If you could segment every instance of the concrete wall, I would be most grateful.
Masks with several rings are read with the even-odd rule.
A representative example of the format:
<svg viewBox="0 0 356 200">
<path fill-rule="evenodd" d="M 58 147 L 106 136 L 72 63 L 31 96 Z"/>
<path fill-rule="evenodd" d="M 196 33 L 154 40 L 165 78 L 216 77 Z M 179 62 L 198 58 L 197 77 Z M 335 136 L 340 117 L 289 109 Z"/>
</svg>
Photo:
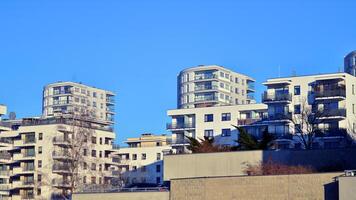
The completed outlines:
<svg viewBox="0 0 356 200">
<path fill-rule="evenodd" d="M 281 176 L 253 176 L 231 177 L 201 178 L 182 179 L 172 180 L 171 183 L 171 200 L 222 200 L 220 199 L 233 200 L 241 199 L 248 200 L 261 200 L 265 199 L 282 200 L 309 199 L 318 200 L 320 199 L 333 200 L 338 198 L 338 191 L 337 182 L 334 182 L 333 178 L 342 174 L 340 173 L 326 173 L 324 174 L 287 175 Z"/>
<path fill-rule="evenodd" d="M 110 200 L 119 200 L 117 199 L 124 200 L 169 200 L 169 192 L 130 192 L 124 193 L 97 193 L 77 194 L 73 194 L 72 199 L 75 200 L 86 200 L 91 199 Z"/>
<path fill-rule="evenodd" d="M 355 191 L 356 185 L 356 177 L 339 177 L 339 200 L 347 200 L 356 199 L 356 189 Z"/>
<path fill-rule="evenodd" d="M 252 164 L 271 159 L 274 161 L 285 164 L 294 165 L 307 165 L 319 170 L 331 169 L 340 166 L 345 169 L 356 169 L 356 157 L 351 155 L 356 155 L 356 149 L 332 149 L 328 150 L 324 149 L 325 150 L 295 151 L 289 150 L 279 151 L 247 151 L 231 152 L 217 153 L 195 154 L 186 154 L 166 156 L 164 158 L 164 179 L 167 180 L 183 178 L 200 177 L 236 176 L 243 175 L 247 164 Z"/>
</svg>

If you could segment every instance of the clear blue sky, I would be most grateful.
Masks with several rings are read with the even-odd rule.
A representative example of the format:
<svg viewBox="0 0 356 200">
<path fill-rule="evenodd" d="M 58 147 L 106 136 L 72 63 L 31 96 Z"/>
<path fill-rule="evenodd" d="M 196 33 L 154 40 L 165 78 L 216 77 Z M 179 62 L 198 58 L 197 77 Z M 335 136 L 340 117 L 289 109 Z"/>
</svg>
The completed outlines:
<svg viewBox="0 0 356 200">
<path fill-rule="evenodd" d="M 331 1 L 321 0 L 272 0 L 268 1 L 246 0 L 241 1 L 233 0 L 164 0 L 160 1 L 110 0 L 71 0 L 33 1 L 1 0 L 0 5 L 0 102 L 8 105 L 10 111 L 15 111 L 19 117 L 40 115 L 42 88 L 45 84 L 61 80 L 76 81 L 114 91 L 117 95 L 117 106 L 116 127 L 119 143 L 125 138 L 135 136 L 144 132 L 165 133 L 166 110 L 176 107 L 176 75 L 184 68 L 201 64 L 217 64 L 254 77 L 259 84 L 268 78 L 278 76 L 278 66 L 281 66 L 281 76 L 291 75 L 295 71 L 297 75 L 314 73 L 335 72 L 342 68 L 344 55 L 350 51 L 356 49 L 356 22 L 355 15 L 356 1 L 338 0 Z M 265 87 L 257 84 L 257 98 Z"/>
</svg>

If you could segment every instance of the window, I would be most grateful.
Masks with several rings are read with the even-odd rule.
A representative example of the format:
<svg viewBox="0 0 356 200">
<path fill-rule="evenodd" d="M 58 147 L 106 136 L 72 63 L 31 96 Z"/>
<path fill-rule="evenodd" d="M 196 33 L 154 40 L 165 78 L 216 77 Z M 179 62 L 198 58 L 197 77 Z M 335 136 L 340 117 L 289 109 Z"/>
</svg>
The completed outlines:
<svg viewBox="0 0 356 200">
<path fill-rule="evenodd" d="M 213 122 L 213 114 L 205 114 L 205 116 L 204 121 L 207 122 Z"/>
<path fill-rule="evenodd" d="M 42 140 L 43 138 L 43 133 L 39 133 L 39 140 Z"/>
<path fill-rule="evenodd" d="M 84 176 L 83 179 L 83 184 L 86 184 L 87 183 L 86 176 Z"/>
<path fill-rule="evenodd" d="M 238 99 L 236 97 L 235 102 L 235 104 L 238 105 L 239 103 Z"/>
<path fill-rule="evenodd" d="M 225 121 L 230 121 L 231 119 L 231 113 L 222 113 L 222 119 L 220 120 Z"/>
<path fill-rule="evenodd" d="M 156 165 L 156 171 L 157 173 L 161 172 L 161 165 Z"/>
<path fill-rule="evenodd" d="M 301 124 L 295 124 L 295 134 L 300 133 L 301 129 Z"/>
<path fill-rule="evenodd" d="M 300 95 L 300 86 L 294 86 L 294 95 Z"/>
<path fill-rule="evenodd" d="M 241 93 L 243 97 L 245 94 L 245 92 L 242 88 Z"/>
<path fill-rule="evenodd" d="M 146 160 L 146 153 L 142 153 L 141 158 L 142 160 Z"/>
<path fill-rule="evenodd" d="M 87 149 L 83 149 L 83 155 L 86 156 L 87 156 L 88 152 L 88 150 Z"/>
<path fill-rule="evenodd" d="M 96 150 L 92 150 L 91 156 L 94 157 L 96 157 Z"/>
<path fill-rule="evenodd" d="M 235 83 L 239 83 L 239 78 L 237 76 L 235 79 Z"/>
<path fill-rule="evenodd" d="M 100 103 L 100 108 L 103 109 L 103 103 Z"/>
<path fill-rule="evenodd" d="M 101 159 L 102 155 L 102 151 L 99 151 L 99 156 Z"/>
<path fill-rule="evenodd" d="M 77 104 L 79 102 L 79 98 L 77 97 L 76 96 L 74 100 Z"/>
<path fill-rule="evenodd" d="M 156 142 L 156 146 L 162 146 L 162 143 L 160 142 Z"/>
<path fill-rule="evenodd" d="M 87 170 L 88 166 L 86 162 L 84 162 L 83 165 L 83 169 L 86 170 Z"/>
<path fill-rule="evenodd" d="M 42 154 L 42 146 L 39 146 L 38 149 L 38 154 Z"/>
<path fill-rule="evenodd" d="M 352 104 L 352 111 L 354 115 L 355 113 L 355 106 L 356 105 Z"/>
<path fill-rule="evenodd" d="M 354 84 L 352 86 L 352 94 L 355 95 Z"/>
<path fill-rule="evenodd" d="M 95 102 L 93 102 L 93 107 L 97 107 L 97 103 Z"/>
<path fill-rule="evenodd" d="M 213 135 L 213 130 L 211 129 L 207 130 L 205 130 L 204 133 L 204 137 L 213 137 L 214 133 Z"/>
<path fill-rule="evenodd" d="M 224 72 L 220 72 L 220 77 L 224 77 Z"/>
<path fill-rule="evenodd" d="M 161 178 L 160 177 L 156 177 L 156 183 L 159 184 L 160 184 L 161 180 Z"/>
<path fill-rule="evenodd" d="M 99 171 L 102 171 L 102 164 L 99 164 Z"/>
<path fill-rule="evenodd" d="M 91 177 L 91 182 L 92 184 L 96 184 L 96 177 Z"/>
<path fill-rule="evenodd" d="M 220 87 L 222 88 L 226 88 L 225 87 L 224 83 L 220 83 Z"/>
<path fill-rule="evenodd" d="M 231 136 L 231 129 L 222 129 L 222 136 L 225 137 Z"/>
<path fill-rule="evenodd" d="M 86 102 L 86 101 L 83 97 L 81 100 L 82 105 L 83 104 L 87 103 Z"/>
<path fill-rule="evenodd" d="M 92 137 L 92 144 L 96 144 L 96 137 Z"/>
<path fill-rule="evenodd" d="M 135 171 L 137 171 L 137 166 L 132 166 L 132 170 Z"/>
<path fill-rule="evenodd" d="M 137 154 L 133 154 L 132 156 L 132 160 L 137 160 Z"/>
<path fill-rule="evenodd" d="M 41 168 L 42 166 L 42 161 L 40 160 L 38 160 L 38 168 Z"/>
<path fill-rule="evenodd" d="M 42 180 L 42 175 L 40 174 L 38 174 L 37 179 L 38 182 L 41 182 Z"/>
<path fill-rule="evenodd" d="M 220 96 L 221 99 L 224 99 L 224 94 L 221 93 Z"/>
<path fill-rule="evenodd" d="M 161 153 L 157 153 L 157 160 L 161 160 Z"/>
<path fill-rule="evenodd" d="M 235 93 L 238 94 L 239 94 L 239 88 L 235 88 Z"/>
<path fill-rule="evenodd" d="M 75 92 L 79 92 L 79 88 L 75 88 Z"/>
<path fill-rule="evenodd" d="M 93 163 L 91 165 L 91 170 L 95 171 L 96 169 L 96 165 L 97 164 Z"/>
<path fill-rule="evenodd" d="M 225 74 L 225 78 L 229 79 L 229 74 Z"/>
<path fill-rule="evenodd" d="M 38 188 L 37 191 L 37 195 L 40 196 L 41 194 L 41 188 Z"/>
<path fill-rule="evenodd" d="M 299 105 L 294 105 L 294 114 L 301 114 L 301 106 Z"/>
<path fill-rule="evenodd" d="M 95 92 L 93 92 L 93 97 L 96 98 L 97 97 L 97 93 Z"/>
<path fill-rule="evenodd" d="M 102 138 L 99 138 L 99 144 L 102 144 Z"/>
</svg>

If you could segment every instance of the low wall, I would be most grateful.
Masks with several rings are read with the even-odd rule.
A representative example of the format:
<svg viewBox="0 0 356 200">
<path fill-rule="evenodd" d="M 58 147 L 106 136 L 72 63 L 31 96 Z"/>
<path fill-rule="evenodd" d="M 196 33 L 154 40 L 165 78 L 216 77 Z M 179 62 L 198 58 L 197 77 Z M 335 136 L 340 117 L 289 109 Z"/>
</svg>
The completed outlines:
<svg viewBox="0 0 356 200">
<path fill-rule="evenodd" d="M 356 154 L 356 149 L 328 149 L 324 150 L 303 150 L 297 151 L 293 150 L 273 151 L 244 151 L 230 152 L 214 153 L 192 154 L 170 155 L 164 157 L 164 180 L 169 180 L 173 179 L 199 177 L 239 176 L 245 174 L 246 164 L 252 164 L 271 159 L 276 162 L 291 165 L 307 165 L 319 170 L 323 170 L 327 169 L 331 170 L 340 166 L 345 169 L 356 169 L 356 156 L 350 156 Z"/>
<path fill-rule="evenodd" d="M 158 200 L 169 200 L 169 192 L 123 192 L 121 193 L 85 193 L 73 194 L 72 197 L 73 200 L 119 200 L 117 199 L 124 200 L 151 200 L 149 199 Z"/>
<path fill-rule="evenodd" d="M 337 182 L 334 182 L 334 178 L 342 174 L 340 173 L 323 173 L 321 174 L 286 175 L 276 176 L 251 176 L 229 177 L 201 178 L 177 179 L 171 181 L 171 200 L 222 200 L 220 199 L 233 200 L 241 199 L 248 200 L 261 200 L 265 199 L 282 200 L 296 200 L 307 199 L 320 200 L 324 199 L 329 200 L 338 200 L 338 187 Z"/>
<path fill-rule="evenodd" d="M 356 189 L 355 191 L 356 185 L 356 177 L 354 176 L 352 177 L 341 177 L 337 180 L 339 180 L 339 200 L 349 200 L 356 199 Z"/>
</svg>

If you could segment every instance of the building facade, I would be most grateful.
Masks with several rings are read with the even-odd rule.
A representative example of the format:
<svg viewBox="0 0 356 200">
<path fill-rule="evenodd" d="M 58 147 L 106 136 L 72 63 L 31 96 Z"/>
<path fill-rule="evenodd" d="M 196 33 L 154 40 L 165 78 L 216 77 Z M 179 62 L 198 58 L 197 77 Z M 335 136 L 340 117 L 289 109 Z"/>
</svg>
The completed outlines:
<svg viewBox="0 0 356 200">
<path fill-rule="evenodd" d="M 356 51 L 352 51 L 354 52 L 351 52 L 347 55 L 345 56 L 344 61 L 344 72 L 351 74 L 352 76 L 356 76 Z"/>
<path fill-rule="evenodd" d="M 114 124 L 115 106 L 115 95 L 113 92 L 92 87 L 82 84 L 71 82 L 58 82 L 52 84 L 46 85 L 43 90 L 43 105 L 42 109 L 44 117 L 55 117 L 68 115 L 81 112 L 81 110 L 88 110 L 92 113 L 94 118 L 102 123 L 109 124 Z"/>
<path fill-rule="evenodd" d="M 180 72 L 177 79 L 177 105 L 178 109 L 185 108 L 190 108 L 207 107 L 225 105 L 234 105 L 255 103 L 254 94 L 255 90 L 254 86 L 255 80 L 245 75 L 237 73 L 223 67 L 215 65 L 210 65 L 208 66 L 200 66 L 186 69 Z"/>
<path fill-rule="evenodd" d="M 262 97 L 262 102 L 268 105 L 268 117 L 264 122 L 268 124 L 269 133 L 273 133 L 280 137 L 291 135 L 301 134 L 298 127 L 303 125 L 297 123 L 296 119 L 301 119 L 304 112 L 309 110 L 319 120 L 315 123 L 322 132 L 326 133 L 341 129 L 350 130 L 355 130 L 356 126 L 355 110 L 356 98 L 355 90 L 356 78 L 347 73 L 332 73 L 328 74 L 312 75 L 291 77 L 268 79 L 264 84 L 267 88 Z"/>
<path fill-rule="evenodd" d="M 115 151 L 113 154 L 117 159 L 122 180 L 124 183 L 125 187 L 131 186 L 136 184 L 151 185 L 159 185 L 163 184 L 163 156 L 171 151 L 170 141 L 170 137 L 163 135 L 143 134 L 138 138 L 128 138 L 125 142 L 129 147 L 123 147 Z"/>
<path fill-rule="evenodd" d="M 257 136 L 260 136 L 263 131 L 266 127 L 264 124 L 256 123 L 264 119 L 267 114 L 267 105 L 263 104 L 249 104 L 247 105 L 221 106 L 217 107 L 209 107 L 185 109 L 168 110 L 167 113 L 170 118 L 171 116 L 171 123 L 167 123 L 167 130 L 171 131 L 172 135 L 172 147 L 179 152 L 185 151 L 188 144 L 188 140 L 186 136 L 192 137 L 198 139 L 202 139 L 205 137 L 214 137 L 215 142 L 220 145 L 224 145 L 228 146 L 235 145 L 238 138 L 238 132 L 233 125 L 248 127 L 248 132 Z"/>
<path fill-rule="evenodd" d="M 82 143 L 74 135 L 84 134 L 84 131 L 78 131 L 78 129 L 83 130 L 83 126 L 77 126 L 67 120 L 56 118 L 34 118 L 32 119 L 24 119 L 13 122 L 0 122 L 6 126 L 0 129 L 0 194 L 3 199 L 63 199 L 64 195 L 70 194 L 70 189 L 73 188 L 73 181 L 77 186 L 75 191 L 80 191 L 86 187 L 94 187 L 107 186 L 111 184 L 111 179 L 115 177 L 113 171 L 114 165 L 111 155 L 112 149 L 112 145 L 115 135 L 109 128 L 105 130 L 100 126 L 91 125 L 87 130 L 90 131 L 90 137 Z M 79 162 L 73 162 L 74 158 L 80 160 Z M 75 164 L 75 168 L 71 167 Z"/>
<path fill-rule="evenodd" d="M 5 105 L 1 105 L 0 103 L 0 119 L 1 121 L 1 117 L 6 114 L 7 114 L 7 107 Z"/>
</svg>

